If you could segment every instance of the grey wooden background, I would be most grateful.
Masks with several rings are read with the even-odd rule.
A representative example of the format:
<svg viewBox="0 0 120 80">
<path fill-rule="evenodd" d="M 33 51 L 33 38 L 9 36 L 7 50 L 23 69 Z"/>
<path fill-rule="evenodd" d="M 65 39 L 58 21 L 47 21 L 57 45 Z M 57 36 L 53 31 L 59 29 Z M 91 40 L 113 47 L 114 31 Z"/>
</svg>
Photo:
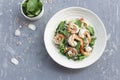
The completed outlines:
<svg viewBox="0 0 120 80">
<path fill-rule="evenodd" d="M 44 0 L 45 11 L 43 16 L 39 21 L 31 22 L 27 20 L 21 15 L 20 10 L 20 4 L 22 0 L 0 0 L 0 80 L 120 80 L 120 42 L 119 44 L 120 38 L 120 0 Z M 77 70 L 73 70 L 62 67 L 55 63 L 49 56 L 45 48 L 43 38 L 45 28 L 48 21 L 56 12 L 64 8 L 68 7 L 72 7 L 73 6 L 78 6 L 90 9 L 91 10 L 97 14 L 102 20 L 105 25 L 105 27 L 107 31 L 107 45 L 103 55 L 102 56 L 96 63 L 86 68 Z M 13 36 L 15 31 L 21 25 L 25 23 L 28 23 L 22 26 L 24 27 L 20 29 L 21 33 L 22 33 L 20 37 Z M 35 32 L 27 28 L 27 25 L 30 23 L 34 24 L 37 28 Z M 19 65 L 15 65 L 11 63 L 11 58 L 13 58 L 14 56 L 19 61 Z M 23 44 L 19 45 L 16 45 L 17 41 L 18 43 L 19 41 Z"/>
</svg>

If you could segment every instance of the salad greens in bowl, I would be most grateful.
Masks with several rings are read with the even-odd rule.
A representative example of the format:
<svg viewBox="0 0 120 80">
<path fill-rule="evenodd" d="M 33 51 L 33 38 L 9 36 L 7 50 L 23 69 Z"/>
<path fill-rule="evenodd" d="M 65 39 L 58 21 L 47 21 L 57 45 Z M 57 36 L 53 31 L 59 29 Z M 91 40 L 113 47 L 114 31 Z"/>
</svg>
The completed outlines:
<svg viewBox="0 0 120 80">
<path fill-rule="evenodd" d="M 89 56 L 93 49 L 95 43 L 96 37 L 94 32 L 94 28 L 83 18 L 78 18 L 68 21 L 61 21 L 58 26 L 55 32 L 54 38 L 54 42 L 56 46 L 59 50 L 61 54 L 65 55 L 68 59 L 73 59 L 74 61 L 78 60 L 82 60 L 88 56 Z"/>
<path fill-rule="evenodd" d="M 21 12 L 23 15 L 25 17 L 30 20 L 36 20 L 40 19 L 40 18 L 43 14 L 44 10 L 43 3 L 42 4 L 41 0 L 23 0 L 22 4 L 21 5 Z"/>
<path fill-rule="evenodd" d="M 49 21 L 46 26 L 46 28 L 44 34 L 44 40 L 46 49 L 51 58 L 57 63 L 65 67 L 75 69 L 83 68 L 91 65 L 97 61 L 102 55 L 106 45 L 106 31 L 104 25 L 100 19 L 96 14 L 89 10 L 84 8 L 78 7 L 71 7 L 61 10 L 54 15 Z"/>
</svg>

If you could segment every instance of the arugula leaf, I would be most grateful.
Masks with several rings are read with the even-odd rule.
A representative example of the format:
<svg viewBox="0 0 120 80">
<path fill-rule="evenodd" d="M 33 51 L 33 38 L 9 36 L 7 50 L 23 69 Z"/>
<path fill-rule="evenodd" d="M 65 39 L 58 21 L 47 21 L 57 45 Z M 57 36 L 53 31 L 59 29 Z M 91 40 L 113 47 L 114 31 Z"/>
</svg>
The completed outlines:
<svg viewBox="0 0 120 80">
<path fill-rule="evenodd" d="M 89 26 L 85 29 L 87 29 L 89 31 L 91 36 L 94 36 L 94 31 L 93 27 Z"/>
<path fill-rule="evenodd" d="M 73 21 L 77 26 L 81 27 L 82 23 L 81 24 L 80 20 L 76 19 L 77 20 L 73 20 Z"/>
</svg>

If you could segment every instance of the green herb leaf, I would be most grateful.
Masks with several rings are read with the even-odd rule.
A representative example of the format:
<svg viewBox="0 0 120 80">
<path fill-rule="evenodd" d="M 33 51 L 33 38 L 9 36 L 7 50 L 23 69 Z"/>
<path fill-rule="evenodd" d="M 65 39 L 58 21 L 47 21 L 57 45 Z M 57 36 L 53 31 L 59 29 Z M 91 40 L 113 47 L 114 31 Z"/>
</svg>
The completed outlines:
<svg viewBox="0 0 120 80">
<path fill-rule="evenodd" d="M 90 33 L 91 36 L 94 36 L 94 31 L 93 27 L 89 26 L 88 25 L 87 29 Z"/>
<path fill-rule="evenodd" d="M 75 47 L 78 52 L 80 52 L 80 42 L 77 42 L 77 43 L 76 47 Z"/>
<path fill-rule="evenodd" d="M 77 19 L 73 21 L 77 26 L 81 27 L 82 22 L 81 24 L 80 20 Z"/>
<path fill-rule="evenodd" d="M 27 5 L 27 11 L 33 12 L 34 10 L 38 9 L 38 6 L 36 6 L 38 0 L 28 0 Z"/>
<path fill-rule="evenodd" d="M 58 33 L 60 33 L 66 36 L 68 36 L 67 26 L 66 25 L 66 21 L 61 21 L 63 22 L 59 22 L 61 23 L 59 24 L 57 29 L 56 30 L 56 34 L 55 35 Z"/>
<path fill-rule="evenodd" d="M 36 17 L 40 12 L 41 10 L 39 8 L 39 10 L 35 12 Z"/>
<path fill-rule="evenodd" d="M 27 6 L 27 2 L 24 2 L 22 5 L 23 11 L 26 15 L 27 14 L 26 11 L 27 7 L 25 6 Z"/>
<path fill-rule="evenodd" d="M 96 37 L 92 36 L 94 37 L 91 37 L 91 41 L 89 45 L 91 46 L 89 47 L 93 47 L 93 46 L 95 43 Z"/>
<path fill-rule="evenodd" d="M 83 60 L 85 57 L 86 56 L 79 56 L 79 60 Z"/>
<path fill-rule="evenodd" d="M 60 53 L 64 54 L 65 48 L 64 40 L 62 40 L 60 44 L 59 43 L 58 47 L 60 51 Z"/>
</svg>

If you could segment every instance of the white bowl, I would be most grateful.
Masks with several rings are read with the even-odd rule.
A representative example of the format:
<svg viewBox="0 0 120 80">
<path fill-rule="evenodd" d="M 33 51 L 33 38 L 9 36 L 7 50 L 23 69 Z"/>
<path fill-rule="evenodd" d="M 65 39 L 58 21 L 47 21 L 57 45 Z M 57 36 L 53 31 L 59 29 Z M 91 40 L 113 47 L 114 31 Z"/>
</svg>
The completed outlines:
<svg viewBox="0 0 120 80">
<path fill-rule="evenodd" d="M 38 20 L 43 16 L 44 11 L 44 7 L 43 5 L 42 10 L 38 16 L 34 17 L 31 18 L 25 15 L 22 8 L 22 4 L 27 0 L 23 0 L 21 4 L 21 12 L 24 17 L 29 20 L 33 21 Z"/>
<path fill-rule="evenodd" d="M 44 34 L 44 38 L 45 46 L 49 54 L 54 61 L 61 65 L 65 67 L 74 69 L 83 68 L 89 66 L 97 61 L 101 56 L 102 55 L 106 45 L 106 31 L 104 25 L 100 19 L 96 14 L 89 10 L 84 8 L 78 7 L 69 7 L 71 8 L 67 8 L 60 11 L 55 14 L 49 21 L 46 27 Z M 53 42 L 53 39 L 55 31 L 58 26 L 58 23 L 59 25 L 60 21 L 67 20 L 75 18 L 79 18 L 82 17 L 86 19 L 90 24 L 94 26 L 95 34 L 97 38 L 96 42 L 94 46 L 94 48 L 92 52 L 88 57 L 81 61 L 74 61 L 70 59 L 67 59 L 66 56 L 62 55 L 59 51 L 55 46 Z"/>
</svg>

